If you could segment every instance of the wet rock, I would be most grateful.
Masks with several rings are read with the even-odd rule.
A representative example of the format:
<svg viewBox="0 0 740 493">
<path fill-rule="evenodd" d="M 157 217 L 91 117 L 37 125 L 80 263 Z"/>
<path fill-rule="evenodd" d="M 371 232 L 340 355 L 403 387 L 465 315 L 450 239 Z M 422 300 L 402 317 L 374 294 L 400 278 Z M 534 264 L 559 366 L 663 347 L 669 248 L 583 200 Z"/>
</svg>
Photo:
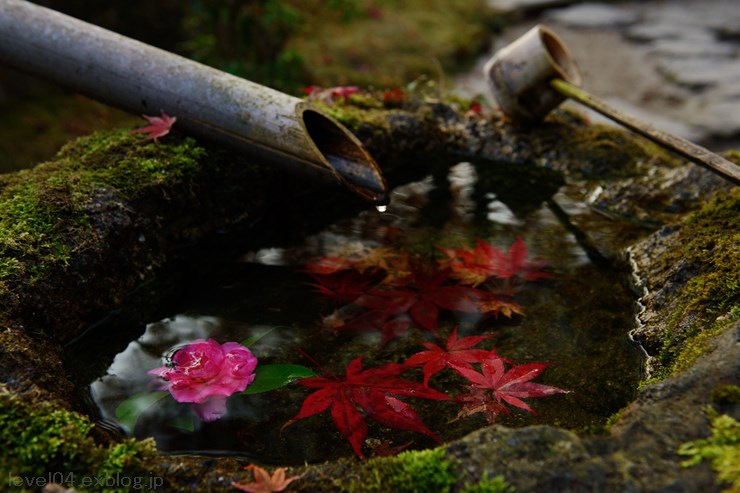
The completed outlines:
<svg viewBox="0 0 740 493">
<path fill-rule="evenodd" d="M 706 39 L 700 39 L 685 37 L 673 40 L 669 39 L 660 40 L 656 41 L 650 45 L 649 50 L 654 56 L 669 58 L 696 57 L 707 57 L 716 59 L 729 58 L 733 57 L 737 54 L 737 49 L 729 44 L 718 41 L 710 34 L 706 32 Z"/>
<path fill-rule="evenodd" d="M 493 0 L 489 0 L 488 3 L 492 8 L 498 11 L 507 13 L 516 12 L 522 12 L 520 13 L 536 10 L 540 10 L 544 8 L 573 3 L 573 0 Z"/>
<path fill-rule="evenodd" d="M 692 111 L 693 116 L 691 122 L 707 130 L 714 136 L 729 139 L 737 135 L 739 130 L 738 119 L 740 112 L 740 84 L 725 84 L 721 86 L 687 102 L 687 111 Z"/>
<path fill-rule="evenodd" d="M 699 207 L 716 190 L 728 190 L 731 186 L 725 179 L 695 164 L 688 164 L 678 167 L 672 167 L 658 162 L 650 163 L 650 169 L 644 167 L 642 173 L 637 176 L 602 184 L 592 192 L 588 199 L 588 204 L 596 210 L 612 218 L 634 222 L 649 228 L 658 228 L 665 224 L 674 222 L 678 214 L 686 213 Z"/>
<path fill-rule="evenodd" d="M 671 57 L 658 59 L 657 66 L 658 70 L 668 79 L 676 84 L 694 88 L 704 88 L 724 84 L 734 84 L 740 81 L 740 71 L 737 61 L 732 59 L 698 58 L 677 58 Z"/>
<path fill-rule="evenodd" d="M 553 21 L 569 27 L 578 28 L 591 28 L 614 27 L 626 26 L 635 23 L 638 19 L 638 15 L 634 12 L 615 5 L 600 3 L 583 3 L 570 7 L 549 11 L 545 16 L 545 21 Z"/>
<path fill-rule="evenodd" d="M 448 454 L 461 461 L 463 470 L 472 477 L 484 470 L 492 474 L 502 474 L 519 491 L 562 492 L 715 492 L 723 489 L 714 482 L 714 474 L 707 466 L 690 468 L 681 467 L 676 451 L 681 444 L 709 433 L 708 421 L 702 410 L 704 406 L 713 402 L 712 389 L 736 378 L 740 373 L 740 345 L 738 339 L 740 324 L 736 324 L 712 341 L 711 352 L 700 360 L 692 369 L 676 377 L 646 387 L 635 402 L 627 408 L 607 436 L 578 435 L 568 431 L 545 426 L 516 429 L 494 426 L 478 431 L 447 447 Z"/>
<path fill-rule="evenodd" d="M 625 37 L 631 41 L 644 42 L 650 42 L 664 40 L 680 39 L 686 34 L 685 26 L 683 26 L 661 20 L 647 20 L 628 27 L 625 31 Z"/>
</svg>

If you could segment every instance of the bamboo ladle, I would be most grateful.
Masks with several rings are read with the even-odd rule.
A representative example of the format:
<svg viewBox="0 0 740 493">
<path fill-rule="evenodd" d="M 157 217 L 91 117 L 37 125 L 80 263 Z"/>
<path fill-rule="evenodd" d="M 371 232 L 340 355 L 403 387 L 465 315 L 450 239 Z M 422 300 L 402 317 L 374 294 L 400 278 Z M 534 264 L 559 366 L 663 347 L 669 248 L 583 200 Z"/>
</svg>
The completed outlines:
<svg viewBox="0 0 740 493">
<path fill-rule="evenodd" d="M 718 174 L 736 185 L 740 184 L 740 166 L 702 147 L 622 112 L 580 88 L 582 77 L 574 59 L 560 38 L 550 29 L 542 25 L 538 25 L 510 44 L 497 52 L 484 66 L 484 74 L 490 91 L 505 114 L 515 121 L 524 123 L 538 121 L 567 98 L 577 101 L 677 154 Z"/>
</svg>

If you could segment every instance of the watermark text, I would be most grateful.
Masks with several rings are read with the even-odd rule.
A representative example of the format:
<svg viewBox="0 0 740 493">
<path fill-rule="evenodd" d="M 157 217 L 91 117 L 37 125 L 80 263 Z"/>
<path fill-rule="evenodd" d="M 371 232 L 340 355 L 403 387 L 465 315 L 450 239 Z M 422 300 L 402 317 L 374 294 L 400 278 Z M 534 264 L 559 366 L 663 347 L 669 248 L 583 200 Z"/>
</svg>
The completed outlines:
<svg viewBox="0 0 740 493">
<path fill-rule="evenodd" d="M 42 476 L 25 476 L 8 473 L 7 481 L 8 487 L 25 488 L 42 488 L 47 485 L 52 484 L 62 485 L 68 488 L 80 487 L 85 488 L 116 488 L 127 489 L 131 491 L 154 491 L 162 487 L 165 479 L 151 474 L 147 476 L 132 476 L 119 473 L 94 475 L 83 475 L 57 471 L 59 472 L 49 472 Z"/>
</svg>

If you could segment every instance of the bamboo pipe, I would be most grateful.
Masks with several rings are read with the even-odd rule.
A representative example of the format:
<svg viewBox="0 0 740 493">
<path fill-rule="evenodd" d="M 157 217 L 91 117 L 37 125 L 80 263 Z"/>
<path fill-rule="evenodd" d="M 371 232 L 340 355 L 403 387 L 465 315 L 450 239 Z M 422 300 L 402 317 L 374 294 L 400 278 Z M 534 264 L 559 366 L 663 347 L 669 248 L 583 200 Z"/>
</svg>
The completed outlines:
<svg viewBox="0 0 740 493">
<path fill-rule="evenodd" d="M 308 171 L 312 174 L 332 175 L 347 188 L 371 203 L 382 206 L 388 202 L 387 185 L 379 167 L 361 142 L 343 125 L 314 106 L 294 97 L 123 36 L 24 0 L 0 0 L 0 62 L 56 82 L 95 99 L 134 113 L 159 114 L 162 110 L 177 118 L 176 128 L 192 135 L 217 142 L 274 164 L 287 166 L 296 171 Z"/>
</svg>

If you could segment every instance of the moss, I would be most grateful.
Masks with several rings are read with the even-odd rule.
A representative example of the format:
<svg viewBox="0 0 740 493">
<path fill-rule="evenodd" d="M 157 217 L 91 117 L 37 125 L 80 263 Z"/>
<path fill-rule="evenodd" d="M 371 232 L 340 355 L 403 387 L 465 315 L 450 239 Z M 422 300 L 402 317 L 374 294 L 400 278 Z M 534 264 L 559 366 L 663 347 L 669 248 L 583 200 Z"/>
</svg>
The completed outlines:
<svg viewBox="0 0 740 493">
<path fill-rule="evenodd" d="M 721 405 L 731 405 L 740 404 L 740 386 L 736 385 L 724 385 L 714 389 L 713 394 L 713 401 Z"/>
<path fill-rule="evenodd" d="M 735 492 L 740 491 L 740 422 L 725 414 L 720 415 L 710 408 L 707 413 L 710 419 L 711 436 L 705 438 L 682 444 L 678 450 L 679 455 L 687 456 L 690 458 L 682 462 L 682 467 L 690 467 L 695 466 L 706 460 L 717 474 L 717 478 L 721 483 L 731 485 L 725 492 Z"/>
<path fill-rule="evenodd" d="M 80 231 L 90 228 L 91 209 L 97 191 L 105 190 L 118 194 L 127 200 L 135 200 L 143 190 L 166 186 L 195 173 L 203 162 L 206 152 L 191 139 L 183 139 L 173 136 L 162 143 L 144 143 L 124 130 L 109 133 L 99 133 L 80 139 L 64 147 L 55 160 L 18 173 L 0 176 L 0 293 L 0 297 L 7 297 L 12 284 L 29 286 L 42 277 L 50 266 L 66 266 L 73 252 L 85 246 L 78 243 Z"/>
<path fill-rule="evenodd" d="M 531 132 L 532 141 L 538 155 L 545 155 L 553 149 L 564 149 L 572 167 L 586 178 L 619 178 L 635 176 L 640 172 L 639 163 L 658 156 L 667 161 L 672 160 L 665 152 L 646 140 L 609 125 L 595 124 L 587 125 L 582 121 L 577 120 L 581 117 L 567 111 L 556 111 L 549 115 L 545 121 Z M 575 125 L 578 131 L 573 131 Z"/>
<path fill-rule="evenodd" d="M 466 485 L 461 491 L 461 493 L 514 493 L 515 489 L 510 485 L 508 483 L 502 475 L 498 475 L 491 477 L 488 474 L 477 483 L 472 485 Z"/>
<path fill-rule="evenodd" d="M 403 452 L 393 457 L 374 458 L 355 470 L 350 482 L 346 476 L 335 480 L 335 486 L 341 491 L 349 493 L 364 493 L 393 491 L 395 493 L 424 493 L 428 492 L 443 493 L 457 491 L 459 462 L 448 457 L 444 447 L 432 449 Z M 513 493 L 514 489 L 507 483 L 503 476 L 499 475 L 492 477 L 486 474 L 475 483 L 463 486 L 462 492 L 473 493 Z"/>
<path fill-rule="evenodd" d="M 711 336 L 718 333 L 740 317 L 740 220 L 740 191 L 737 187 L 718 195 L 703 208 L 689 216 L 679 232 L 680 239 L 676 244 L 681 246 L 669 252 L 662 258 L 665 271 L 675 270 L 675 276 L 690 276 L 684 287 L 673 294 L 674 300 L 673 314 L 668 324 L 670 330 L 666 332 L 663 348 L 657 358 L 663 376 L 690 367 L 696 358 L 705 352 Z M 683 266 L 690 263 L 689 272 L 681 272 L 676 266 Z"/>
<path fill-rule="evenodd" d="M 126 482 L 145 481 L 153 477 L 146 464 L 155 457 L 155 448 L 152 439 L 139 442 L 131 439 L 105 447 L 96 443 L 90 434 L 94 426 L 86 417 L 77 413 L 57 408 L 49 402 L 42 402 L 32 406 L 21 401 L 7 391 L 4 386 L 0 389 L 0 468 L 8 474 L 7 482 L 23 491 L 36 491 L 43 482 L 55 482 L 73 486 L 79 491 L 129 492 Z M 105 478 L 118 478 L 113 485 L 110 481 L 105 486 L 96 484 L 100 479 L 105 485 Z"/>
<path fill-rule="evenodd" d="M 442 493 L 450 492 L 457 482 L 457 466 L 455 461 L 447 459 L 444 448 L 403 452 L 394 457 L 387 457 L 372 459 L 359 470 L 359 478 L 355 478 L 352 482 L 346 483 L 344 477 L 339 485 L 343 491 L 350 493 L 363 493 L 392 491 L 398 493 L 419 493 L 432 491 Z"/>
<path fill-rule="evenodd" d="M 668 360 L 672 363 L 670 366 L 661 368 L 664 371 L 658 371 L 655 377 L 660 378 L 669 370 L 672 375 L 688 369 L 692 366 L 696 359 L 705 354 L 711 349 L 714 343 L 714 338 L 725 328 L 729 325 L 728 321 L 713 323 L 704 328 L 694 335 L 686 339 L 676 350 L 677 356 L 672 360 Z M 660 361 L 665 363 L 665 358 L 669 358 L 673 353 L 673 346 L 668 350 L 664 350 L 659 357 L 664 358 Z"/>
</svg>

